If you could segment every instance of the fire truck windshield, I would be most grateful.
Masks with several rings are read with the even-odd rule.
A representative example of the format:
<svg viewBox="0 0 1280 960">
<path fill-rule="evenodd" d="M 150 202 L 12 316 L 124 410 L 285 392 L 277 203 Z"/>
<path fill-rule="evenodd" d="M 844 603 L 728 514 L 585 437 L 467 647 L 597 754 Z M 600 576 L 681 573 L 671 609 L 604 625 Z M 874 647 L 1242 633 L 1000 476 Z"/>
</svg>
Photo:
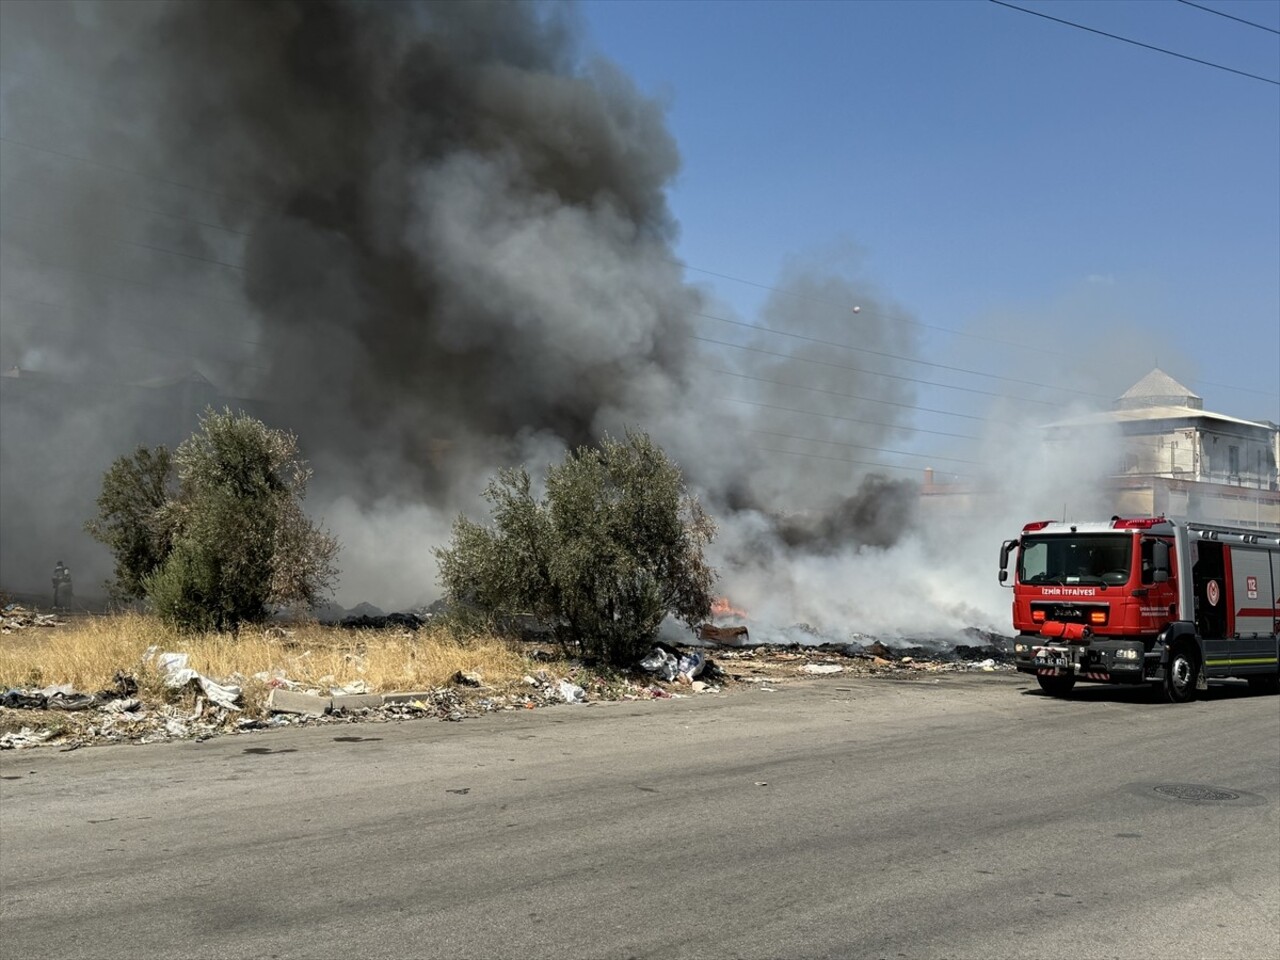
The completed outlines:
<svg viewBox="0 0 1280 960">
<path fill-rule="evenodd" d="M 1022 537 L 1018 563 L 1018 581 L 1025 584 L 1120 584 L 1128 581 L 1131 570 L 1132 537 L 1126 535 L 1060 535 Z"/>
</svg>

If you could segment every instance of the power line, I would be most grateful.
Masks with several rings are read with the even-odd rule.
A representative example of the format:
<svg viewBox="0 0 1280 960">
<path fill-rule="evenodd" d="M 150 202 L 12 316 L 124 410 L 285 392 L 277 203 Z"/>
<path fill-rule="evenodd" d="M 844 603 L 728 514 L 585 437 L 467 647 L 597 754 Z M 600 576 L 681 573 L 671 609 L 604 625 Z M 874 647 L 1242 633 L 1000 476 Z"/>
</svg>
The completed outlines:
<svg viewBox="0 0 1280 960">
<path fill-rule="evenodd" d="M 1177 1 L 1205 12 L 1219 16 L 1262 30 L 1275 34 L 1280 35 L 1280 30 L 1226 13 L 1222 11 L 1187 0 L 1179 0 Z"/>
<path fill-rule="evenodd" d="M 66 304 L 23 296 L 4 290 L 0 295 L 0 303 L 7 300 L 44 308 L 74 319 L 96 320 L 99 315 L 89 313 Z M 270 370 L 268 366 L 253 363 L 210 350 L 211 342 L 199 344 L 201 357 L 206 357 L 214 361 L 264 371 Z M 178 332 L 188 336 L 194 328 L 187 325 L 178 330 L 157 320 L 149 320 L 135 315 L 130 320 L 130 324 L 139 324 L 170 336 Z M 259 345 L 258 341 L 228 335 L 219 331 L 205 330 L 197 326 L 194 330 L 206 339 L 212 337 L 221 342 L 239 342 L 255 346 Z M 149 348 L 153 352 L 191 358 L 192 350 L 179 351 Z"/>
<path fill-rule="evenodd" d="M 65 265 L 31 252 L 18 245 L 23 257 L 41 266 L 55 271 L 100 279 L 109 280 L 157 291 L 172 296 L 195 300 L 203 300 L 231 305 L 243 310 L 246 306 L 244 301 L 195 292 L 170 285 L 138 280 L 114 274 Z"/>
<path fill-rule="evenodd" d="M 151 174 L 141 172 L 110 163 L 24 142 L 11 137 L 0 136 L 0 141 L 25 149 L 107 169 L 117 173 L 245 203 L 267 212 L 280 212 L 271 207 L 243 197 L 234 196 Z M 1006 339 L 970 333 L 939 325 L 925 323 L 904 317 L 868 312 L 868 318 L 874 317 L 928 329 L 967 339 L 976 340 L 1038 352 L 1047 352 L 1043 348 Z M 834 306 L 844 310 L 848 308 L 846 304 L 715 271 L 693 266 L 678 260 L 668 258 L 668 262 L 685 269 L 788 296 Z M 192 217 L 179 215 L 122 202 L 121 206 L 252 239 L 254 234 Z M 990 378 L 1100 398 L 1098 394 L 1082 394 L 1069 388 L 1057 387 L 1049 384 L 1019 380 L 888 354 L 882 354 L 888 357 Z M 101 233 L 105 237 L 112 237 L 141 248 L 191 259 L 204 261 L 237 270 L 246 270 L 243 266 L 128 240 L 117 235 Z M 1269 391 L 1203 380 L 1193 382 L 1274 398 L 1280 395 Z M 876 351 L 810 338 L 814 342 L 872 353 Z M 711 319 L 755 327 L 753 324 L 700 314 Z M 755 328 L 804 339 L 801 335 L 759 327 Z M 33 223 L 43 223 L 32 218 L 17 217 Z"/>
<path fill-rule="evenodd" d="M 919 412 L 936 414 L 984 422 L 995 422 L 986 417 L 925 407 L 913 404 L 848 394 L 834 391 L 730 371 L 712 368 L 708 372 L 764 383 L 772 384 L 840 398 L 893 406 L 908 409 Z"/>
<path fill-rule="evenodd" d="M 137 177 L 243 204 L 261 209 L 270 210 L 270 206 L 245 198 L 151 174 L 143 173 L 115 164 L 21 141 L 11 137 L 0 135 L 0 142 L 7 143 L 21 148 L 103 168 L 119 174 Z"/>
<path fill-rule="evenodd" d="M 967 339 L 981 341 L 1047 355 L 1054 355 L 1056 351 L 1031 344 L 985 335 L 975 334 L 944 326 L 924 323 L 904 317 L 863 310 L 859 316 L 881 319 L 920 327 Z M 732 275 L 697 267 L 676 259 L 667 259 L 669 263 L 687 270 L 772 292 L 782 295 L 835 307 L 843 311 L 849 308 L 848 304 L 787 289 Z M 1196 378 L 1190 382 L 1237 391 L 1253 393 L 1270 398 L 1280 397 L 1280 393 L 1241 386 L 1237 384 L 1227 384 Z M 1036 382 L 1035 386 L 1048 387 L 1052 385 Z M 1100 394 L 1080 394 L 1100 398 Z M 1053 389 L 1069 390 L 1065 388 L 1053 387 Z"/>
<path fill-rule="evenodd" d="M 744 345 L 686 334 L 687 338 L 700 342 L 722 346 L 798 362 L 814 364 L 874 376 L 980 395 L 1048 406 L 1058 406 L 1052 402 L 1023 397 L 1015 397 L 1004 394 L 895 374 L 885 373 L 828 361 L 801 357 Z"/>
<path fill-rule="evenodd" d="M 908 427 L 835 414 L 830 414 L 787 407 L 725 396 L 721 398 L 731 402 L 780 411 L 875 426 L 879 426 L 894 430 L 900 430 L 916 433 L 924 433 L 960 439 L 977 440 L 983 439 L 977 436 L 946 432 L 915 427 Z"/>
<path fill-rule="evenodd" d="M 768 453 L 795 456 L 834 462 L 876 467 L 885 469 L 906 471 L 919 474 L 922 468 L 899 465 L 895 465 L 845 458 L 834 457 L 817 454 L 801 453 L 796 451 L 782 450 L 763 447 L 754 447 L 755 450 Z M 971 475 L 948 471 L 947 475 L 955 477 L 965 477 Z"/>
<path fill-rule="evenodd" d="M 112 239 L 124 244 L 155 252 L 219 266 L 242 272 L 246 270 L 244 266 L 207 257 L 184 253 L 166 248 L 130 240 L 119 235 L 99 230 L 87 232 L 102 238 Z M 46 228 L 61 229 L 74 229 L 74 225 L 24 216 L 7 212 L 0 212 L 0 218 L 22 221 Z"/>
<path fill-rule="evenodd" d="M 1094 28 L 1015 5 L 1002 0 L 988 0 L 996 5 L 1110 38 L 1150 50 L 1221 70 L 1248 78 L 1257 80 L 1280 87 L 1280 81 L 1250 73 L 1210 61 L 1204 60 L 1164 48 L 1159 47 Z"/>
<path fill-rule="evenodd" d="M 694 266 L 675 259 L 669 259 L 666 261 L 685 269 L 769 291 L 785 296 L 836 307 L 844 311 L 849 311 L 849 304 L 791 290 Z M 1043 348 L 994 337 L 970 333 L 939 325 L 930 324 L 900 316 L 895 316 L 867 310 L 863 315 L 869 318 L 878 318 L 940 332 L 959 337 L 988 342 L 1046 353 Z"/>
<path fill-rule="evenodd" d="M 799 436 L 787 433 L 753 428 L 748 428 L 748 432 L 808 442 L 826 444 L 857 449 L 867 449 L 874 450 L 884 453 L 933 460 L 948 461 L 980 466 L 985 465 L 981 462 L 960 458 L 943 456 L 927 453 L 916 453 L 863 444 L 855 444 L 846 442 Z"/>
<path fill-rule="evenodd" d="M 1074 389 L 1053 386 L 1042 381 L 1030 381 L 977 371 L 948 365 L 855 346 L 776 329 L 748 322 L 696 312 L 696 316 L 813 343 L 900 361 L 934 367 L 944 370 L 1029 386 L 1066 392 L 1078 396 L 1091 396 L 1106 399 L 1096 394 L 1086 394 Z"/>
</svg>

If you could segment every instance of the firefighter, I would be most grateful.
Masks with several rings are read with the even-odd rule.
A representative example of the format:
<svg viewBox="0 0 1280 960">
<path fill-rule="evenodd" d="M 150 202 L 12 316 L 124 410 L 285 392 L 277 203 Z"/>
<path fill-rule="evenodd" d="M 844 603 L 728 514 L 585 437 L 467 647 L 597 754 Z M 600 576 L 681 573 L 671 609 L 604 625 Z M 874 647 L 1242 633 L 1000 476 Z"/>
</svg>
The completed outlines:
<svg viewBox="0 0 1280 960">
<path fill-rule="evenodd" d="M 53 605 L 56 610 L 71 600 L 73 593 L 71 572 L 60 559 L 58 560 L 53 572 L 52 582 L 53 586 Z"/>
</svg>

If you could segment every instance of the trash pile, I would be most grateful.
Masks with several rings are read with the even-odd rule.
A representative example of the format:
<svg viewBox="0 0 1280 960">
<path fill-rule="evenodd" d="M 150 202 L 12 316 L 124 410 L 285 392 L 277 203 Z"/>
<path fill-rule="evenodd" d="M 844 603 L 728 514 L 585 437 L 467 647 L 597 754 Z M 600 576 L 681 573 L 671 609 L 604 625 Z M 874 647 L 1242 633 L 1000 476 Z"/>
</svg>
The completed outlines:
<svg viewBox="0 0 1280 960">
<path fill-rule="evenodd" d="M 206 739 L 223 729 L 243 708 L 241 687 L 218 683 L 188 667 L 186 653 L 163 653 L 152 647 L 144 654 L 143 663 L 154 664 L 168 690 L 177 691 L 190 687 L 197 691 L 193 709 L 168 703 L 146 705 L 140 697 L 136 676 L 119 671 L 115 674 L 113 687 L 94 692 L 77 691 L 69 684 L 54 685 L 39 690 L 10 689 L 0 693 L 0 717 L 7 711 L 30 711 L 45 714 L 35 722 L 44 724 L 41 730 L 25 724 L 19 730 L 0 733 L 0 749 L 13 749 L 55 742 L 67 751 L 92 742 L 132 742 L 147 743 L 173 739 Z"/>
<path fill-rule="evenodd" d="M 430 690 L 389 693 L 370 692 L 363 680 L 318 689 L 293 680 L 280 669 L 216 681 L 189 667 L 187 654 L 149 649 L 142 659 L 162 677 L 164 690 L 184 702 L 144 703 L 135 676 L 118 671 L 112 688 L 93 692 L 76 691 L 68 684 L 0 692 L 0 750 L 47 745 L 70 751 L 92 743 L 149 743 L 172 740 L 205 740 L 213 736 L 282 727 L 355 722 L 397 722 L 418 719 L 457 721 L 496 712 L 623 700 L 665 700 L 719 692 L 738 686 L 772 691 L 779 683 L 828 677 L 892 675 L 907 678 L 938 672 L 1012 670 L 1011 657 L 996 637 L 992 642 L 940 650 L 921 646 L 888 647 L 881 642 L 838 644 L 714 648 L 714 661 L 706 648 L 683 649 L 659 642 L 630 669 L 611 674 L 598 672 L 580 661 L 563 662 L 545 649 L 531 649 L 527 655 L 531 665 L 548 664 L 504 685 L 493 685 L 477 672 L 458 671 L 447 684 Z"/>
<path fill-rule="evenodd" d="M 246 678 L 236 675 L 219 682 L 188 667 L 188 655 L 149 649 L 142 659 L 162 676 L 164 689 L 176 694 L 189 689 L 195 707 L 167 702 L 148 704 L 138 697 L 138 683 L 132 675 L 117 674 L 115 688 L 94 693 L 80 692 L 66 684 L 39 690 L 13 689 L 0 692 L 0 719 L 6 732 L 0 734 L 0 750 L 46 745 L 69 751 L 93 743 L 149 743 L 173 740 L 201 741 L 217 735 L 290 726 L 358 722 L 392 722 L 419 719 L 457 721 L 490 713 L 615 700 L 670 699 L 688 695 L 668 689 L 663 684 L 686 685 L 691 693 L 718 691 L 725 675 L 701 652 L 687 653 L 664 647 L 653 671 L 638 668 L 629 675 L 603 676 L 579 662 L 569 662 L 566 672 L 540 668 L 502 687 L 490 685 L 480 673 L 459 670 L 446 685 L 431 690 L 371 694 L 363 680 L 319 689 L 292 680 L 279 668 Z M 557 659 L 545 650 L 533 650 L 528 657 L 532 663 Z M 11 713 L 23 711 L 18 729 Z"/>
<path fill-rule="evenodd" d="M 30 627 L 53 627 L 65 622 L 54 613 L 39 613 L 23 607 L 15 603 L 9 603 L 0 610 L 0 633 L 6 634 Z"/>
<path fill-rule="evenodd" d="M 891 647 L 879 641 L 810 645 L 793 644 L 775 647 L 764 646 L 716 651 L 735 680 L 751 683 L 761 682 L 761 678 L 780 681 L 788 677 L 833 675 L 864 676 L 895 675 L 903 679 L 922 674 L 976 671 L 991 672 L 1014 670 L 1011 643 L 993 635 L 982 635 L 987 642 L 976 645 L 941 646 L 920 644 Z"/>
</svg>

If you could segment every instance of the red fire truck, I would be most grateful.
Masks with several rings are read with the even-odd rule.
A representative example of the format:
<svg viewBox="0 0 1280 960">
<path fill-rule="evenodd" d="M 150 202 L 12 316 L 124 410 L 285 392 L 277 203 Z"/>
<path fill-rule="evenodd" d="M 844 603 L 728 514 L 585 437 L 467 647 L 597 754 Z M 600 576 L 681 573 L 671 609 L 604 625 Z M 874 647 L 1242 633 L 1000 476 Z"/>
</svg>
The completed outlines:
<svg viewBox="0 0 1280 960">
<path fill-rule="evenodd" d="M 1012 610 L 1017 670 L 1034 675 L 1045 692 L 1065 698 L 1079 681 L 1127 684 L 1156 683 L 1172 703 L 1190 701 L 1214 678 L 1244 678 L 1259 692 L 1280 692 L 1280 531 L 1240 529 L 1165 518 L 1114 518 L 1101 522 L 1028 522 L 1019 537 L 1002 543 L 999 582 L 1009 582 L 1009 559 L 1016 551 Z"/>
</svg>

